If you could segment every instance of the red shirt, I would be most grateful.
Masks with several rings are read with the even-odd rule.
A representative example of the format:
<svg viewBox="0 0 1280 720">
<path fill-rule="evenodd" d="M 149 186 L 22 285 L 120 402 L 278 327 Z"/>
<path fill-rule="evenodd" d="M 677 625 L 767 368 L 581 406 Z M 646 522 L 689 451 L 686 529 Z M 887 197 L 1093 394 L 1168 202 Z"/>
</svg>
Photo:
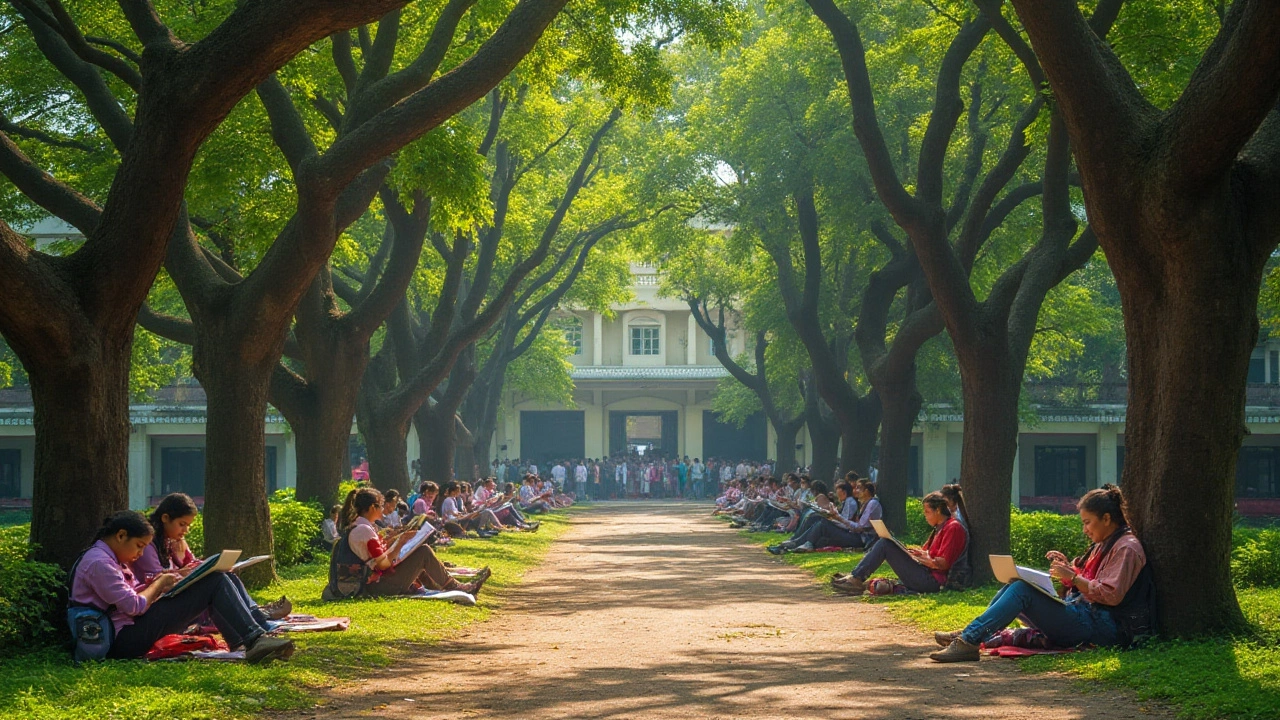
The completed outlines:
<svg viewBox="0 0 1280 720">
<path fill-rule="evenodd" d="M 923 548 L 933 558 L 944 558 L 948 564 L 948 569 L 957 561 L 964 550 L 967 539 L 967 533 L 963 525 L 952 517 L 947 519 L 936 531 Z M 930 570 L 940 586 L 945 584 L 947 580 L 947 572 L 939 570 Z"/>
</svg>

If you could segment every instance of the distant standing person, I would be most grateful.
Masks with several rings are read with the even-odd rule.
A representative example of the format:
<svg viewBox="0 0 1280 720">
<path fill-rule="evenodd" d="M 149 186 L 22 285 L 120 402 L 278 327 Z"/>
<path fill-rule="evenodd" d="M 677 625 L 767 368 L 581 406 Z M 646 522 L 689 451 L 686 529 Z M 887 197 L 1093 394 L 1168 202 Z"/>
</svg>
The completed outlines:
<svg viewBox="0 0 1280 720">
<path fill-rule="evenodd" d="M 574 470 L 575 485 L 577 494 L 580 498 L 585 499 L 587 494 L 587 487 L 588 471 L 584 461 L 580 459 Z"/>
<path fill-rule="evenodd" d="M 703 483 L 706 472 L 706 466 L 701 463 L 700 459 L 695 457 L 693 463 L 689 469 L 691 484 L 691 494 L 694 499 L 701 499 L 703 494 Z"/>
</svg>

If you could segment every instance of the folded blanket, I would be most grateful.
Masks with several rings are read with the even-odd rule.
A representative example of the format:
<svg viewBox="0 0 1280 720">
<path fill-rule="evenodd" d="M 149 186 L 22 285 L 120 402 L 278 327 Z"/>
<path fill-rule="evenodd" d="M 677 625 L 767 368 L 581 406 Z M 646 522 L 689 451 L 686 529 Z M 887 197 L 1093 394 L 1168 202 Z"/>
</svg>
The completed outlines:
<svg viewBox="0 0 1280 720">
<path fill-rule="evenodd" d="M 309 632 L 346 631 L 350 625 L 350 619 L 346 617 L 335 617 L 321 618 L 311 615 L 290 615 L 273 629 L 279 632 Z"/>
<path fill-rule="evenodd" d="M 993 648 L 988 650 L 988 655 L 992 656 L 1010 658 L 1050 654 L 1061 654 L 1075 652 L 1074 648 L 1063 649 L 1057 648 L 1050 649 L 1040 648 L 1030 648 L 1007 646 Z"/>
</svg>

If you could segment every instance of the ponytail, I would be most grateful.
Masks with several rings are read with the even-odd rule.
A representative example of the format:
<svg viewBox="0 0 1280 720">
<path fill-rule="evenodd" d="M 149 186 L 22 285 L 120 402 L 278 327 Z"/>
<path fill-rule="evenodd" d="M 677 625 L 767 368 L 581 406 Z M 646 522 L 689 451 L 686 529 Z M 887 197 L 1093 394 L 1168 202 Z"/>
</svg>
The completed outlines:
<svg viewBox="0 0 1280 720">
<path fill-rule="evenodd" d="M 959 512 L 966 524 L 973 523 L 966 506 L 962 490 L 960 485 L 956 483 L 951 483 L 943 486 L 940 491 L 942 496 L 956 505 Z"/>
<path fill-rule="evenodd" d="M 115 535 L 124 530 L 129 538 L 137 538 L 152 537 L 156 532 L 145 516 L 141 512 L 127 510 L 118 512 L 104 519 L 103 523 L 95 535 L 95 541 L 102 540 Z"/>
</svg>

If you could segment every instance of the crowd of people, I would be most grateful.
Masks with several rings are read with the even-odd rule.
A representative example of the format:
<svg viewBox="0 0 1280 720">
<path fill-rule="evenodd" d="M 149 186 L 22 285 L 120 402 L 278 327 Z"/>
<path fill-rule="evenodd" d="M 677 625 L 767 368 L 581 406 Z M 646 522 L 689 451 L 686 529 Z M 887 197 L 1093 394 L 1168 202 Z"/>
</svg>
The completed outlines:
<svg viewBox="0 0 1280 720">
<path fill-rule="evenodd" d="M 290 658 L 296 647 L 281 631 L 293 608 L 287 597 L 259 607 L 234 571 L 208 572 L 177 593 L 170 592 L 201 566 L 185 539 L 199 511 L 193 499 L 178 492 L 163 498 L 149 516 L 127 510 L 106 518 L 93 543 L 76 562 L 69 577 L 68 619 L 78 659 L 138 658 L 147 656 L 163 638 L 213 626 L 230 651 L 242 651 L 249 664 Z M 382 492 L 361 481 L 323 522 L 317 543 L 330 553 L 328 579 L 321 598 L 326 601 L 393 596 L 435 597 L 472 606 L 491 574 L 490 569 L 461 567 L 440 559 L 433 548 L 455 544 L 455 539 L 492 537 L 504 532 L 537 532 L 540 524 L 529 516 L 572 504 L 573 497 L 537 475 L 526 474 L 519 485 L 490 477 L 476 483 L 423 481 L 408 498 L 393 489 Z"/>
<path fill-rule="evenodd" d="M 667 456 L 657 453 L 620 453 L 604 458 L 557 458 L 541 468 L 533 459 L 505 459 L 491 461 L 490 474 L 497 479 L 519 477 L 529 474 L 547 477 L 558 488 L 580 499 L 599 500 L 628 499 L 708 499 L 717 495 L 719 487 L 733 479 L 747 480 L 769 475 L 773 466 L 768 462 L 723 459 L 682 456 Z"/>
<path fill-rule="evenodd" d="M 959 484 L 950 484 L 922 498 L 923 515 L 932 530 L 921 547 L 908 547 L 875 527 L 883 514 L 873 480 L 851 471 L 831 489 L 825 482 L 797 473 L 787 473 L 779 480 L 768 476 L 727 482 L 712 514 L 730 516 L 732 526 L 789 536 L 766 548 L 772 554 L 798 553 L 840 549 L 865 551 L 848 573 L 836 573 L 831 579 L 832 590 L 843 595 L 936 593 L 970 586 L 974 559 L 970 557 L 969 513 Z M 1125 519 L 1123 495 L 1118 487 L 1108 485 L 1085 494 L 1077 504 L 1084 534 L 1093 542 L 1085 554 L 1071 560 L 1058 550 L 1047 553 L 1051 577 L 1058 581 L 1056 596 L 1022 579 L 1010 582 L 997 592 L 986 611 L 962 630 L 935 633 L 935 641 L 944 648 L 929 657 L 938 662 L 977 661 L 982 647 L 993 648 L 1005 645 L 1036 649 L 1069 648 L 1085 645 L 1122 647 L 1154 632 L 1153 585 L 1143 548 Z M 895 577 L 871 577 L 887 564 Z M 1023 628 L 1008 630 L 1014 620 L 1022 620 Z"/>
</svg>

